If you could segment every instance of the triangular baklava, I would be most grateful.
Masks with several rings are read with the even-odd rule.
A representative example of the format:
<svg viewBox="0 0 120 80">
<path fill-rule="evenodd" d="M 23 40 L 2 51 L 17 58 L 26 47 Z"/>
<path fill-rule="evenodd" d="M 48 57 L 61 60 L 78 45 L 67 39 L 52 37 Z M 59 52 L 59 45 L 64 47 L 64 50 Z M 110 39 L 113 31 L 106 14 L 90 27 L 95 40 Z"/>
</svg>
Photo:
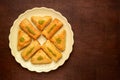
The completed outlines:
<svg viewBox="0 0 120 80">
<path fill-rule="evenodd" d="M 18 38 L 17 49 L 20 50 L 29 45 L 31 41 L 31 37 L 29 37 L 26 33 L 21 30 L 19 30 L 18 33 Z"/>
<path fill-rule="evenodd" d="M 51 16 L 46 16 L 42 17 L 38 16 L 32 16 L 31 19 L 32 22 L 36 25 L 38 29 L 42 31 L 47 25 L 51 22 L 52 18 Z"/>
<path fill-rule="evenodd" d="M 24 49 L 21 54 L 23 58 L 23 59 L 27 61 L 28 60 L 34 55 L 36 51 L 40 49 L 40 43 L 36 40 L 35 40 L 31 42 L 31 44 Z"/>
<path fill-rule="evenodd" d="M 26 18 L 22 20 L 19 26 L 20 26 L 20 28 L 24 31 L 30 36 L 34 39 L 36 39 L 40 36 L 41 32 L 34 27 L 33 26 L 27 18 Z"/>
<path fill-rule="evenodd" d="M 36 64 L 47 64 L 53 62 L 51 60 L 41 48 L 40 51 L 39 49 L 31 59 L 31 63 Z"/>
<path fill-rule="evenodd" d="M 43 30 L 42 34 L 48 39 L 49 39 L 60 29 L 63 25 L 63 23 L 59 20 L 56 18 Z"/>
<path fill-rule="evenodd" d="M 51 40 L 56 47 L 60 50 L 63 51 L 65 50 L 66 42 L 66 32 L 67 31 L 64 30 L 60 31 L 60 32 L 55 34 L 51 39 Z"/>
<path fill-rule="evenodd" d="M 56 62 L 62 57 L 62 55 L 60 51 L 53 45 L 55 44 L 53 44 L 48 40 L 43 44 L 42 48 L 50 58 Z"/>
</svg>

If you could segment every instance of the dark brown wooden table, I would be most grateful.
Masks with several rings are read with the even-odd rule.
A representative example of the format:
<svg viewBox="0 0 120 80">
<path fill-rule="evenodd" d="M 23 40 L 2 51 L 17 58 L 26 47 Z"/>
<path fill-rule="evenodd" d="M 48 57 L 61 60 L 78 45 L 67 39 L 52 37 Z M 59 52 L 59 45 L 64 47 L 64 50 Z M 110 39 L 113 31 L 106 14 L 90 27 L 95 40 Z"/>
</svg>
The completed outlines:
<svg viewBox="0 0 120 80">
<path fill-rule="evenodd" d="M 0 0 L 0 80 L 120 80 L 120 1 L 118 0 Z M 41 73 L 31 72 L 26 69 L 22 68 L 15 60 L 11 53 L 9 46 L 9 42 L 8 38 L 10 31 L 10 29 L 15 19 L 22 13 L 26 10 L 29 9 L 36 7 L 41 7 L 43 6 L 52 8 L 62 13 L 68 20 L 72 27 L 74 34 L 74 41 L 75 41 L 74 45 L 73 50 L 70 57 L 65 63 L 65 64 L 57 69 L 57 70 L 46 73 Z"/>
</svg>

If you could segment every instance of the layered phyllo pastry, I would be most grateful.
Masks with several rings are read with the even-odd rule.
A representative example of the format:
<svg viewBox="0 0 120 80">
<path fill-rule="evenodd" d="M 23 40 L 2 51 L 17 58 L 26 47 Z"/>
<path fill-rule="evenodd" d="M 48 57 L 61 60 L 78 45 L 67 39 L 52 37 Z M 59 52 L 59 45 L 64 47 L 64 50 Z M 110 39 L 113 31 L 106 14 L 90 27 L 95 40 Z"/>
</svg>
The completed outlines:
<svg viewBox="0 0 120 80">
<path fill-rule="evenodd" d="M 42 48 L 50 58 L 56 62 L 62 57 L 62 55 L 60 51 L 53 45 L 55 44 L 53 44 L 48 40 L 43 44 Z"/>
<path fill-rule="evenodd" d="M 42 34 L 48 39 L 49 39 L 60 29 L 63 25 L 63 23 L 59 20 L 56 18 L 43 30 Z"/>
<path fill-rule="evenodd" d="M 18 38 L 17 49 L 20 50 L 29 45 L 30 44 L 32 39 L 31 40 L 31 36 L 30 38 L 26 33 L 21 30 L 19 30 L 18 33 Z"/>
<path fill-rule="evenodd" d="M 52 62 L 52 61 L 41 48 L 40 51 L 39 49 L 31 59 L 31 63 L 36 64 L 47 64 Z"/>
<path fill-rule="evenodd" d="M 19 26 L 20 26 L 20 28 L 24 31 L 30 36 L 34 39 L 37 39 L 40 35 L 41 34 L 39 30 L 38 30 L 34 27 L 33 26 L 28 19 L 26 19 L 26 18 L 22 20 Z"/>
<path fill-rule="evenodd" d="M 52 18 L 51 16 L 46 16 L 42 17 L 38 16 L 33 16 L 32 15 L 31 20 L 35 25 L 35 27 L 36 25 L 38 29 L 42 31 L 47 25 L 51 22 Z"/>
<path fill-rule="evenodd" d="M 36 40 L 35 40 L 31 42 L 31 44 L 24 49 L 21 54 L 22 58 L 26 61 L 30 59 L 35 53 L 37 51 L 40 49 L 40 43 Z"/>
<path fill-rule="evenodd" d="M 36 15 L 29 18 L 32 20 L 30 21 L 26 18 L 21 21 L 19 25 L 20 29 L 18 31 L 18 36 L 17 38 L 18 42 L 16 46 L 17 46 L 17 50 L 20 51 L 21 55 L 21 56 L 25 61 L 29 61 L 33 64 L 39 65 L 42 64 L 46 64 L 44 65 L 51 63 L 52 63 L 52 61 L 56 63 L 60 60 L 61 60 L 62 56 L 62 52 L 65 50 L 66 46 L 66 31 L 63 27 L 63 22 L 56 18 L 53 18 L 53 21 L 51 16 L 41 16 L 43 17 Z M 41 35 L 42 34 L 43 35 L 41 40 L 40 34 Z"/>
<path fill-rule="evenodd" d="M 54 42 L 53 43 L 60 51 L 64 51 L 65 49 L 66 44 L 65 46 L 66 42 L 66 32 L 67 31 L 64 30 L 60 31 L 60 32 L 55 34 L 50 40 L 52 41 L 50 42 Z"/>
</svg>

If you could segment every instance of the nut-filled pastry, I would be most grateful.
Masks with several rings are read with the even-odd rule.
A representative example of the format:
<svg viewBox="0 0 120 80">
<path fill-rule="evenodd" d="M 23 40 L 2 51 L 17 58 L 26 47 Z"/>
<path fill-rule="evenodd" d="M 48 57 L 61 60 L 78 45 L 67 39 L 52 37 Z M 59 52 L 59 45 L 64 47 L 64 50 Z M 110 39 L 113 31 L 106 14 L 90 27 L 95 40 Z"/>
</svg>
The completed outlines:
<svg viewBox="0 0 120 80">
<path fill-rule="evenodd" d="M 17 49 L 20 50 L 27 46 L 31 43 L 31 37 L 29 37 L 26 33 L 21 30 L 19 30 L 18 33 L 18 40 Z"/>
<path fill-rule="evenodd" d="M 33 26 L 28 19 L 26 19 L 26 18 L 22 20 L 19 26 L 20 26 L 20 28 L 24 31 L 30 36 L 34 39 L 36 39 L 40 36 L 41 32 L 35 28 Z"/>
<path fill-rule="evenodd" d="M 35 53 L 36 51 L 40 49 L 40 43 L 36 40 L 35 40 L 31 42 L 31 44 L 24 49 L 21 54 L 24 60 L 26 61 L 30 59 Z"/>
<path fill-rule="evenodd" d="M 49 39 L 60 29 L 63 25 L 63 23 L 59 20 L 56 18 L 43 30 L 42 34 L 48 39 Z"/>
<path fill-rule="evenodd" d="M 32 22 L 36 25 L 38 29 L 42 31 L 47 25 L 51 22 L 52 18 L 51 16 L 46 16 L 42 17 L 38 16 L 32 16 L 31 19 Z"/>
<path fill-rule="evenodd" d="M 51 60 L 41 48 L 40 51 L 39 49 L 31 59 L 31 63 L 36 64 L 47 64 L 53 62 Z"/>
<path fill-rule="evenodd" d="M 64 51 L 65 50 L 66 42 L 66 32 L 67 31 L 64 30 L 60 31 L 60 32 L 55 34 L 50 40 L 52 41 L 50 42 L 54 42 L 53 43 L 59 50 Z"/>
<path fill-rule="evenodd" d="M 62 55 L 60 51 L 48 40 L 43 44 L 42 48 L 47 54 L 50 58 L 56 62 L 62 57 Z"/>
</svg>

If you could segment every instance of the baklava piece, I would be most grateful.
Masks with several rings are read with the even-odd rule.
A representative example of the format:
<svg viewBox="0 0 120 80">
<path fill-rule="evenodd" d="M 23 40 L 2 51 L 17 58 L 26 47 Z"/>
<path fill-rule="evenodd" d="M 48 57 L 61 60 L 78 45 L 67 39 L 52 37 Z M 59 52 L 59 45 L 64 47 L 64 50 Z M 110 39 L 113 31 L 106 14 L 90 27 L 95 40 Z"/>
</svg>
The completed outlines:
<svg viewBox="0 0 120 80">
<path fill-rule="evenodd" d="M 50 40 L 52 41 L 50 42 L 54 42 L 53 43 L 60 51 L 64 51 L 65 50 L 66 42 L 66 32 L 67 31 L 64 30 L 60 31 L 60 32 L 55 34 Z"/>
<path fill-rule="evenodd" d="M 39 49 L 31 59 L 31 63 L 36 64 L 47 64 L 53 62 L 51 60 L 41 48 L 40 51 Z"/>
<path fill-rule="evenodd" d="M 59 20 L 56 18 L 43 30 L 42 34 L 48 39 L 49 39 L 60 29 L 63 25 L 63 23 Z"/>
<path fill-rule="evenodd" d="M 50 58 L 56 62 L 62 57 L 62 55 L 58 49 L 53 45 L 55 44 L 53 44 L 48 40 L 43 44 L 42 48 Z"/>
<path fill-rule="evenodd" d="M 37 40 L 33 40 L 35 41 L 32 41 L 30 45 L 23 50 L 21 54 L 24 60 L 26 61 L 30 59 L 35 53 L 37 51 L 40 49 L 40 44 Z"/>
<path fill-rule="evenodd" d="M 42 31 L 47 25 L 51 22 L 52 18 L 51 16 L 46 16 L 42 17 L 38 16 L 33 16 L 32 15 L 31 20 L 35 25 L 35 27 L 36 25 L 38 29 Z"/>
<path fill-rule="evenodd" d="M 40 35 L 41 34 L 39 30 L 38 30 L 34 27 L 33 26 L 28 19 L 27 20 L 26 18 L 22 20 L 20 24 L 20 28 L 24 31 L 30 36 L 34 39 L 37 39 Z"/>
<path fill-rule="evenodd" d="M 31 43 L 31 39 L 26 33 L 21 30 L 19 30 L 18 33 L 18 40 L 17 47 L 18 51 L 29 45 Z"/>
</svg>

